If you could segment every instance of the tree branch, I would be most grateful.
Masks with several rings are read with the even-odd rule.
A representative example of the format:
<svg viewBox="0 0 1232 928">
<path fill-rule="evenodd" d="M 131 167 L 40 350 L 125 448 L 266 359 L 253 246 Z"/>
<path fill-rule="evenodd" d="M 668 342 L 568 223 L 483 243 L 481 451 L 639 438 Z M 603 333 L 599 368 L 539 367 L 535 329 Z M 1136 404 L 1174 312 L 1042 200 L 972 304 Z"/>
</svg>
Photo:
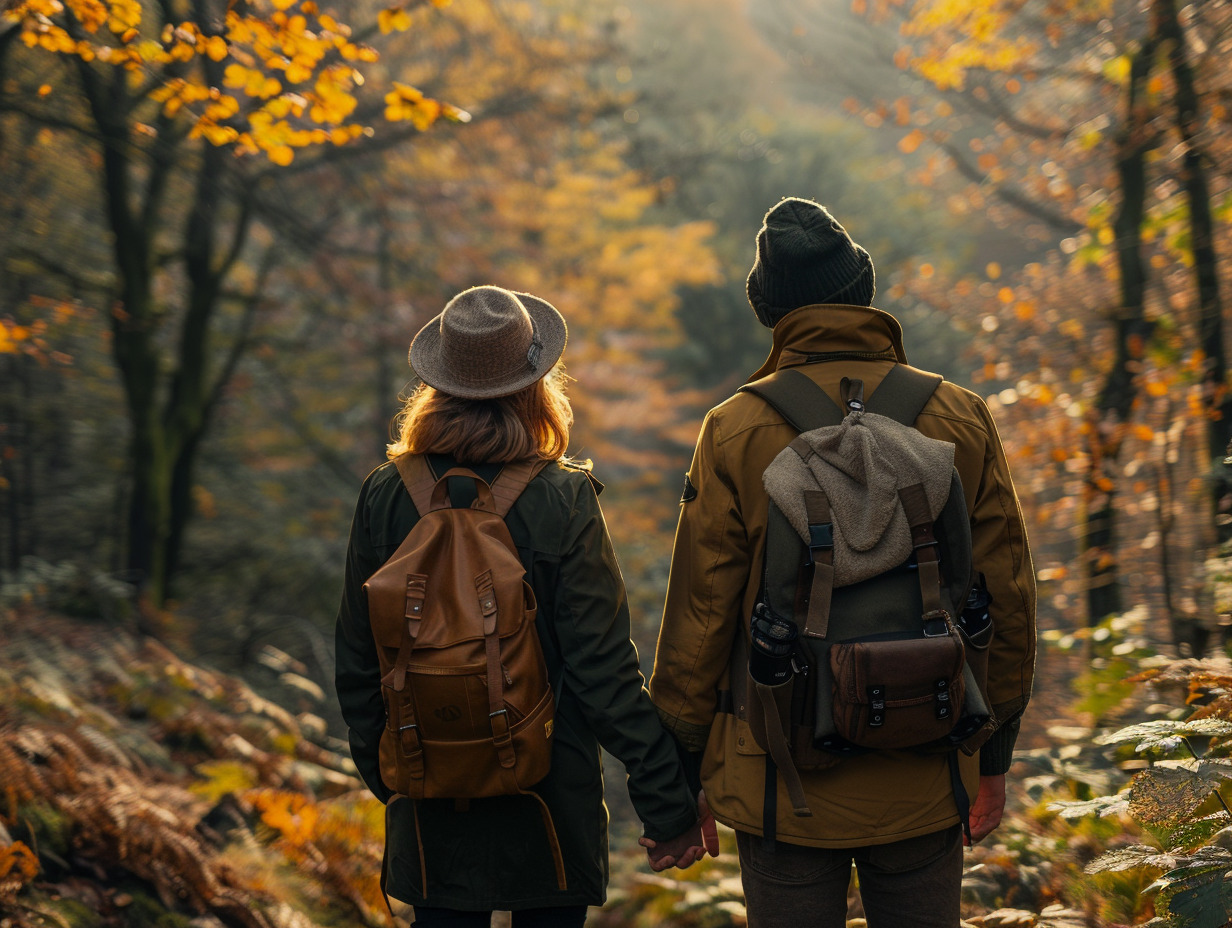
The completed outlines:
<svg viewBox="0 0 1232 928">
<path fill-rule="evenodd" d="M 204 419 L 208 420 L 220 400 L 240 361 L 251 343 L 252 330 L 268 278 L 275 265 L 275 248 L 271 244 L 264 252 L 252 290 L 244 297 L 239 332 L 228 351 L 218 375 L 209 391 L 205 406 Z"/>
<path fill-rule="evenodd" d="M 20 247 L 14 253 L 14 257 L 31 261 L 52 276 L 66 280 L 80 291 L 108 291 L 115 285 L 110 276 L 87 277 L 65 264 L 55 261 L 29 247 Z"/>
<path fill-rule="evenodd" d="M 291 388 L 282 372 L 273 364 L 262 360 L 262 366 L 270 373 L 274 388 L 281 401 L 284 413 L 282 420 L 290 425 L 295 434 L 325 468 L 341 482 L 348 487 L 353 487 L 358 476 L 343 456 L 337 453 L 332 445 L 316 437 L 301 412 L 301 405 L 297 398 L 296 391 Z"/>
<path fill-rule="evenodd" d="M 950 157 L 958 170 L 964 177 L 980 185 L 989 185 L 991 193 L 996 198 L 1026 214 L 1042 221 L 1060 233 L 1072 236 L 1082 231 L 1083 226 L 1068 217 L 1049 208 L 1043 204 L 1033 200 L 1021 192 L 1011 187 L 991 185 L 988 176 L 966 160 L 957 147 L 947 142 L 938 144 Z"/>
</svg>

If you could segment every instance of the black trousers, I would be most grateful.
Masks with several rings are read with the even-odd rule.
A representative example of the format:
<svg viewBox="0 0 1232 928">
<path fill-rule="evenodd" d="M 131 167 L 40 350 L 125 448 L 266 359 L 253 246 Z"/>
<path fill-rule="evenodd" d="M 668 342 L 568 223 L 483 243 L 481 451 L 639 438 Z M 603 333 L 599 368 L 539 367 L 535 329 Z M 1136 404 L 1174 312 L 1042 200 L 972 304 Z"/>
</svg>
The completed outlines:
<svg viewBox="0 0 1232 928">
<path fill-rule="evenodd" d="M 521 910 L 512 912 L 512 928 L 581 928 L 586 920 L 588 906 L 580 905 Z M 416 906 L 414 928 L 490 928 L 492 912 L 474 912 L 432 907 Z"/>
</svg>

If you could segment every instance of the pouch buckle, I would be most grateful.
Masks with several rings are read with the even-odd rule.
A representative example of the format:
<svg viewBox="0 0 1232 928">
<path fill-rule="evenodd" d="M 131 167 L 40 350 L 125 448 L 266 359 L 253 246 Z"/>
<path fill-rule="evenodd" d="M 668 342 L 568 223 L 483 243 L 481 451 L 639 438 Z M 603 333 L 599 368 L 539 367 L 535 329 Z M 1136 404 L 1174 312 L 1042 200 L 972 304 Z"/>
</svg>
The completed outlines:
<svg viewBox="0 0 1232 928">
<path fill-rule="evenodd" d="M 922 617 L 924 637 L 929 638 L 945 637 L 949 634 L 953 619 L 945 609 L 927 611 Z"/>
</svg>

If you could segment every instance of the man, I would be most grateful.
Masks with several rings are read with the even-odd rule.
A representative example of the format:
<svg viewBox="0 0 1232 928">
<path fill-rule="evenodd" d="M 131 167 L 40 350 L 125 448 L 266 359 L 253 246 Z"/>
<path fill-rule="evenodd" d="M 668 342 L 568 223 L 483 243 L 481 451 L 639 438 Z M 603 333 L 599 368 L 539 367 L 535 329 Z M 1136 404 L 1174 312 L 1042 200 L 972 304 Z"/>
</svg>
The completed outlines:
<svg viewBox="0 0 1232 928">
<path fill-rule="evenodd" d="M 740 392 L 707 413 L 685 485 L 651 687 L 652 700 L 698 773 L 714 817 L 736 829 L 750 928 L 845 925 L 847 890 L 854 861 L 870 927 L 954 928 L 959 921 L 963 836 L 949 756 L 904 750 L 876 751 L 843 759 L 829 768 L 800 770 L 811 817 L 795 816 L 782 782 L 767 784 L 767 758 L 729 698 L 733 641 L 747 635 L 758 596 L 767 521 L 763 471 L 797 433 L 765 400 Z M 996 635 L 990 648 L 988 696 L 1000 726 L 976 756 L 958 755 L 963 790 L 970 798 L 970 839 L 977 842 L 999 825 L 1005 798 L 1005 781 L 1022 712 L 1030 696 L 1035 652 L 1035 585 L 1021 513 L 995 425 L 981 398 L 953 384 L 942 381 L 914 424 L 926 436 L 952 443 L 972 530 L 974 570 L 986 577 Z M 906 363 L 898 321 L 872 306 L 876 280 L 870 256 L 821 205 L 791 197 L 771 208 L 757 237 L 757 256 L 747 283 L 748 298 L 760 322 L 774 330 L 770 357 L 752 380 L 791 366 L 806 374 L 839 405 L 839 383 L 845 377 L 862 380 L 868 397 L 896 364 Z"/>
</svg>

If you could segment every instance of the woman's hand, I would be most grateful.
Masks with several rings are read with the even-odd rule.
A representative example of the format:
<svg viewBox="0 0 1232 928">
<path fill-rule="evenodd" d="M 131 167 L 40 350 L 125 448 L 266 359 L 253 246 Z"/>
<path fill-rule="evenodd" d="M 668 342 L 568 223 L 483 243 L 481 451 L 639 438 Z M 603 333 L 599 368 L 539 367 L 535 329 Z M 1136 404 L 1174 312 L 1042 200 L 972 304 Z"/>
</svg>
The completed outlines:
<svg viewBox="0 0 1232 928">
<path fill-rule="evenodd" d="M 710 812 L 703 790 L 698 795 L 699 820 L 695 825 L 673 839 L 657 842 L 644 836 L 639 839 L 639 844 L 647 849 L 648 860 L 652 870 L 659 872 L 674 866 L 684 870 L 708 854 L 716 857 L 720 854 L 716 821 Z"/>
</svg>

